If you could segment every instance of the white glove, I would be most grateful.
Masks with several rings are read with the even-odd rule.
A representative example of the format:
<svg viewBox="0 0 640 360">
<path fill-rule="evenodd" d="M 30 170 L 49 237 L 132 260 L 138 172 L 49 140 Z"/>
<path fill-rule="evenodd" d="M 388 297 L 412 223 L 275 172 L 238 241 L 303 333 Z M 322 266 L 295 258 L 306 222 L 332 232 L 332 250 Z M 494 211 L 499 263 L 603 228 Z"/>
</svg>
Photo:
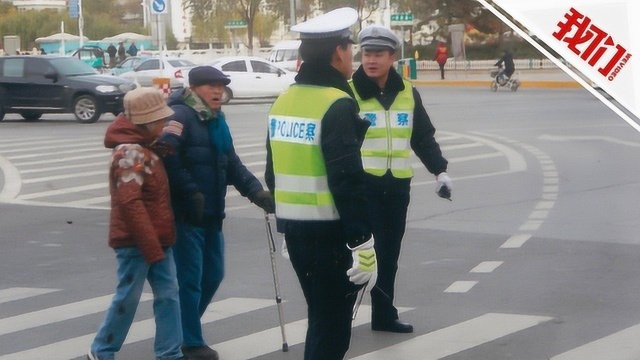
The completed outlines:
<svg viewBox="0 0 640 360">
<path fill-rule="evenodd" d="M 290 259 L 288 249 L 284 235 L 285 234 L 281 234 L 282 242 L 281 251 L 281 255 L 286 259 Z"/>
<path fill-rule="evenodd" d="M 352 252 L 353 263 L 351 268 L 347 272 L 350 281 L 357 285 L 361 285 L 370 282 L 371 284 L 375 284 L 377 277 L 377 261 L 374 246 L 374 239 L 372 236 L 368 241 L 352 249 L 347 246 Z"/>
<path fill-rule="evenodd" d="M 440 197 L 446 199 L 451 200 L 451 191 L 453 188 L 452 182 L 450 178 L 445 171 L 436 176 L 437 181 L 436 192 Z"/>
</svg>

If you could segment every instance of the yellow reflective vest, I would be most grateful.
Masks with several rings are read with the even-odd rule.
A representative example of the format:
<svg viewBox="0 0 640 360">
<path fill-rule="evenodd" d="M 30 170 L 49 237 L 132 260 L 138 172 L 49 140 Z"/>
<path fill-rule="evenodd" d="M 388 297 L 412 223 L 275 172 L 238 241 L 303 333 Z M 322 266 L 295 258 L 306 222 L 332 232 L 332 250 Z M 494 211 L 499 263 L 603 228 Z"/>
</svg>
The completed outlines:
<svg viewBox="0 0 640 360">
<path fill-rule="evenodd" d="M 348 98 L 348 94 L 335 88 L 306 85 L 293 85 L 275 101 L 270 111 L 268 119 L 269 135 L 275 181 L 276 216 L 281 219 L 296 220 L 339 220 L 339 215 L 332 195 L 329 190 L 326 167 L 321 147 L 322 119 L 332 104 L 339 99 Z"/>
<path fill-rule="evenodd" d="M 414 175 L 410 162 L 411 147 L 410 143 L 413 127 L 413 117 L 415 105 L 411 83 L 403 79 L 405 87 L 397 96 L 389 110 L 385 110 L 376 98 L 362 99 L 356 90 L 352 80 L 350 84 L 360 107 L 360 116 L 369 120 L 371 124 L 366 133 L 361 152 L 364 170 L 372 175 L 381 176 L 390 170 L 395 178 L 410 178 Z"/>
</svg>

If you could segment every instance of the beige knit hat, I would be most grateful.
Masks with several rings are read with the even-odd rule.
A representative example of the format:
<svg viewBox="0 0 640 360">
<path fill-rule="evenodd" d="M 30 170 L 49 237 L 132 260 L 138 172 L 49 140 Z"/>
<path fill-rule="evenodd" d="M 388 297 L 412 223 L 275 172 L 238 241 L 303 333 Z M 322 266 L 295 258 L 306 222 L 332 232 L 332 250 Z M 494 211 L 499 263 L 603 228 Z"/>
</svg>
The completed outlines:
<svg viewBox="0 0 640 360">
<path fill-rule="evenodd" d="M 154 88 L 148 88 L 140 87 L 126 93 L 123 100 L 124 104 L 125 115 L 133 124 L 140 125 L 145 124 L 164 119 L 174 114 L 173 110 L 167 105 L 160 91 Z"/>
</svg>

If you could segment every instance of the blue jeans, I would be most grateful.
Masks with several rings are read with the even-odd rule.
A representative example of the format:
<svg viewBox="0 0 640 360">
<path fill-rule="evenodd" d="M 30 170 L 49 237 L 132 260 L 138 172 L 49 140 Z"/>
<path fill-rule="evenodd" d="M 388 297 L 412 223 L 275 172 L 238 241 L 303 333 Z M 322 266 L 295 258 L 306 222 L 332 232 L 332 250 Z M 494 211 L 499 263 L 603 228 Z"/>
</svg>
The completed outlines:
<svg viewBox="0 0 640 360">
<path fill-rule="evenodd" d="M 178 282 L 182 323 L 183 341 L 184 346 L 202 346 L 207 345 L 203 337 L 200 319 L 216 292 L 224 276 L 224 239 L 221 230 L 217 224 L 205 227 L 199 227 L 180 222 L 176 222 L 177 240 L 174 248 Z"/>
<path fill-rule="evenodd" d="M 115 295 L 104 319 L 91 346 L 92 352 L 97 355 L 99 359 L 111 360 L 115 358 L 115 353 L 121 349 L 132 323 L 142 292 L 145 279 L 149 282 L 154 295 L 153 306 L 156 328 L 156 334 L 154 348 L 156 359 L 167 360 L 179 359 L 182 355 L 180 348 L 182 337 L 178 296 L 178 284 L 176 278 L 176 271 L 172 249 L 167 247 L 164 251 L 165 259 L 152 265 L 147 264 L 138 248 L 134 247 L 115 248 L 118 265 L 117 273 L 118 283 Z"/>
</svg>

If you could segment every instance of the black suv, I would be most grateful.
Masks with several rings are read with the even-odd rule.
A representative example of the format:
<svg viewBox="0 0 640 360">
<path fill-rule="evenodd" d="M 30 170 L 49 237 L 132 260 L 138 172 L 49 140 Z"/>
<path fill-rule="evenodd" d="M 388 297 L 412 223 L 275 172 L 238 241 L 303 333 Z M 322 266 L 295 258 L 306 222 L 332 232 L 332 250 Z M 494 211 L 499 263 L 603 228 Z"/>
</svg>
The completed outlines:
<svg viewBox="0 0 640 360">
<path fill-rule="evenodd" d="M 0 122 L 4 117 L 6 113 L 19 113 L 26 121 L 34 121 L 39 119 L 43 113 L 73 113 L 78 121 L 82 123 L 95 123 L 103 113 L 112 113 L 116 115 L 123 111 L 123 98 L 125 93 L 135 88 L 135 84 L 128 80 L 108 75 L 100 75 L 90 66 L 76 58 L 70 57 L 43 55 L 45 56 L 16 56 L 0 57 Z"/>
</svg>

